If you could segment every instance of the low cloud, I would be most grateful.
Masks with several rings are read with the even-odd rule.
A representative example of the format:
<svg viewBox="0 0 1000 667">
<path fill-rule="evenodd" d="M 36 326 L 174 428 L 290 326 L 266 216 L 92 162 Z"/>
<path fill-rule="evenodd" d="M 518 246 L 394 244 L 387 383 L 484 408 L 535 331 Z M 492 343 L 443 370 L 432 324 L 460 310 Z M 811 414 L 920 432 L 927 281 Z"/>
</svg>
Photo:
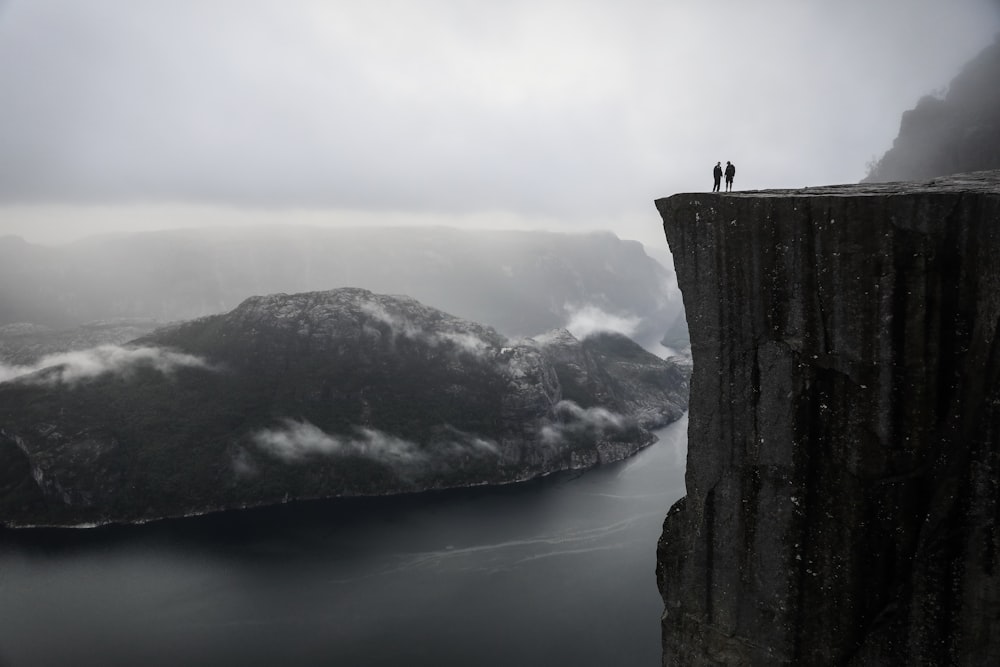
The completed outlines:
<svg viewBox="0 0 1000 667">
<path fill-rule="evenodd" d="M 426 334 L 423 329 L 416 326 L 406 318 L 396 316 L 388 311 L 384 306 L 379 303 L 371 301 L 366 301 L 360 305 L 360 310 L 374 320 L 388 326 L 394 335 L 415 339 L 425 338 Z"/>
<path fill-rule="evenodd" d="M 557 420 L 546 423 L 542 428 L 540 434 L 543 443 L 547 445 L 558 445 L 567 440 L 589 433 L 594 433 L 599 439 L 610 433 L 620 432 L 627 424 L 627 420 L 623 416 L 601 407 L 583 408 L 571 400 L 563 400 L 555 405 L 554 410 Z"/>
<path fill-rule="evenodd" d="M 156 347 L 126 347 L 107 345 L 89 349 L 48 355 L 31 366 L 13 366 L 0 364 L 0 382 L 7 382 L 16 378 L 35 384 L 72 384 L 110 373 L 118 375 L 129 376 L 140 368 L 151 368 L 168 376 L 180 368 L 211 368 L 205 360 L 196 356 Z"/>
<path fill-rule="evenodd" d="M 254 478 L 260 473 L 251 454 L 245 449 L 240 447 L 234 455 L 231 462 L 233 471 L 237 478 Z"/>
<path fill-rule="evenodd" d="M 391 435 L 379 430 L 365 427 L 355 427 L 353 435 L 345 436 L 329 434 L 308 421 L 284 419 L 280 427 L 259 431 L 251 437 L 257 447 L 288 462 L 299 461 L 311 456 L 360 456 L 387 464 L 400 469 L 434 463 L 445 464 L 454 459 L 472 456 L 496 455 L 499 449 L 493 441 L 446 426 L 444 436 L 427 448 L 421 447 L 418 443 Z"/>
<path fill-rule="evenodd" d="M 482 456 L 486 455 L 495 456 L 499 454 L 499 449 L 496 442 L 446 425 L 447 438 L 434 444 L 434 450 L 446 457 Z"/>
<path fill-rule="evenodd" d="M 492 345 L 486 341 L 471 333 L 465 332 L 447 332 L 436 336 L 437 340 L 446 341 L 468 353 L 479 356 L 484 355 L 492 349 Z"/>
<path fill-rule="evenodd" d="M 634 316 L 621 316 L 608 313 L 593 305 L 571 306 L 566 305 L 567 321 L 564 328 L 568 330 L 579 340 L 595 333 L 604 332 L 615 332 L 632 338 L 642 321 L 642 317 Z"/>
<path fill-rule="evenodd" d="M 410 319 L 390 313 L 384 306 L 375 302 L 367 302 L 361 305 L 361 311 L 374 320 L 388 326 L 394 335 L 423 342 L 432 347 L 440 347 L 470 354 L 476 356 L 485 356 L 493 349 L 493 345 L 488 341 L 484 340 L 471 331 L 449 331 L 443 332 L 429 331 L 419 326 Z"/>
<path fill-rule="evenodd" d="M 309 422 L 286 419 L 281 427 L 259 431 L 251 437 L 258 447 L 287 461 L 297 461 L 312 455 L 358 455 L 395 465 L 406 465 L 414 463 L 423 456 L 418 444 L 368 428 L 356 428 L 354 437 L 346 437 L 330 435 Z"/>
</svg>

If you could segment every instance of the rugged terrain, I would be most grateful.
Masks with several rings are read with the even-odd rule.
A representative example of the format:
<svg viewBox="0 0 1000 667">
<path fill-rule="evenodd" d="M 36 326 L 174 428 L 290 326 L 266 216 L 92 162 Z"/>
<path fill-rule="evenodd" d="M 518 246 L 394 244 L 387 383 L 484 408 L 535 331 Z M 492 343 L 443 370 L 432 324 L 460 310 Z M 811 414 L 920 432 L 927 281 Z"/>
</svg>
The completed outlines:
<svg viewBox="0 0 1000 667">
<path fill-rule="evenodd" d="M 1000 34 L 995 41 L 965 66 L 940 96 L 928 95 L 922 98 L 916 106 L 903 114 L 898 135 L 890 149 L 878 160 L 872 164 L 865 180 L 874 182 L 923 180 L 950 174 L 1000 168 Z"/>
<path fill-rule="evenodd" d="M 142 520 L 305 498 L 396 493 L 447 487 L 511 482 L 557 471 L 621 459 L 653 441 L 650 430 L 679 418 L 687 404 L 686 369 L 651 355 L 622 335 L 604 334 L 579 341 L 563 330 L 533 339 L 508 340 L 493 329 L 452 316 L 406 297 L 377 295 L 362 289 L 345 288 L 331 291 L 249 298 L 231 312 L 167 327 L 123 346 L 104 346 L 64 356 L 56 365 L 28 372 L 0 384 L 0 522 L 10 525 L 64 525 Z"/>
<path fill-rule="evenodd" d="M 718 194 L 681 194 L 657 201 L 687 309 L 693 356 L 686 497 L 670 509 L 658 550 L 658 580 L 664 603 L 664 665 L 980 665 L 1000 663 L 1000 364 L 1000 172 L 981 172 L 914 184 L 903 183 Z"/>
</svg>

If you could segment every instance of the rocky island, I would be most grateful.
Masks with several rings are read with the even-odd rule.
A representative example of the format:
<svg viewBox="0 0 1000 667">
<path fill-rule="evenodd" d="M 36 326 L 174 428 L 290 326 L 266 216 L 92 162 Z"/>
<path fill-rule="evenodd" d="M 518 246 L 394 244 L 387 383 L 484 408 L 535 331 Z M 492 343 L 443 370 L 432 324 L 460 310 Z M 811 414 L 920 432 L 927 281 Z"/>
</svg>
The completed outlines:
<svg viewBox="0 0 1000 667">
<path fill-rule="evenodd" d="M 691 385 L 687 495 L 670 509 L 658 548 L 658 582 L 665 604 L 663 620 L 664 665 L 979 665 L 1000 663 L 1000 339 L 1000 172 L 978 172 L 929 181 L 717 194 L 681 194 L 656 201 L 675 263 L 689 323 L 694 367 Z"/>
<path fill-rule="evenodd" d="M 122 346 L 105 346 L 61 355 L 50 365 L 25 371 L 0 384 L 0 526 L 74 525 L 140 521 L 309 498 L 391 494 L 470 485 L 507 483 L 624 458 L 655 440 L 650 431 L 679 418 L 687 407 L 687 367 L 657 358 L 624 336 L 604 333 L 579 340 L 562 330 L 531 338 L 510 340 L 489 328 L 429 307 L 413 299 L 345 288 L 328 291 L 251 297 L 230 312 L 166 327 Z"/>
</svg>

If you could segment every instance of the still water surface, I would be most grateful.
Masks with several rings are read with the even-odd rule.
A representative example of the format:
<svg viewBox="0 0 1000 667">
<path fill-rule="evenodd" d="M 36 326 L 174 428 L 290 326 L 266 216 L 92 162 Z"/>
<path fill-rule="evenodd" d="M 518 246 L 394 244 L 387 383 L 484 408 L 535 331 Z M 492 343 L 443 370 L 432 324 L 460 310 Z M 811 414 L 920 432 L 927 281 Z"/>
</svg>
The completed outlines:
<svg viewBox="0 0 1000 667">
<path fill-rule="evenodd" d="M 330 665 L 352 667 L 413 665 L 456 666 L 657 666 L 660 660 L 659 619 L 662 608 L 654 580 L 655 546 L 667 508 L 684 493 L 687 417 L 658 432 L 661 441 L 627 461 L 582 473 L 556 475 L 525 484 L 376 499 L 323 501 L 137 526 L 85 530 L 0 533 L 0 665 L 7 667 L 62 665 Z"/>
</svg>

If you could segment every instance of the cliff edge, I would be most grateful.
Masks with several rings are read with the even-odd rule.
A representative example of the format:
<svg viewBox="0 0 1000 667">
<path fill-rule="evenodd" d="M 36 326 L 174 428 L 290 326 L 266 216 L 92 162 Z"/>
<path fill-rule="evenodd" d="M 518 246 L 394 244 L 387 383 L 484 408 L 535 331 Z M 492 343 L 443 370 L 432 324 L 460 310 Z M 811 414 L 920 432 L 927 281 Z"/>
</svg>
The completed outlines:
<svg viewBox="0 0 1000 667">
<path fill-rule="evenodd" d="M 673 256 L 689 323 L 694 369 L 691 383 L 687 496 L 671 507 L 658 548 L 657 580 L 665 603 L 663 621 L 664 665 L 809 665 L 1000 664 L 1000 446 L 1000 171 L 956 175 L 923 183 L 896 183 L 717 194 L 681 194 L 656 201 Z"/>
</svg>

